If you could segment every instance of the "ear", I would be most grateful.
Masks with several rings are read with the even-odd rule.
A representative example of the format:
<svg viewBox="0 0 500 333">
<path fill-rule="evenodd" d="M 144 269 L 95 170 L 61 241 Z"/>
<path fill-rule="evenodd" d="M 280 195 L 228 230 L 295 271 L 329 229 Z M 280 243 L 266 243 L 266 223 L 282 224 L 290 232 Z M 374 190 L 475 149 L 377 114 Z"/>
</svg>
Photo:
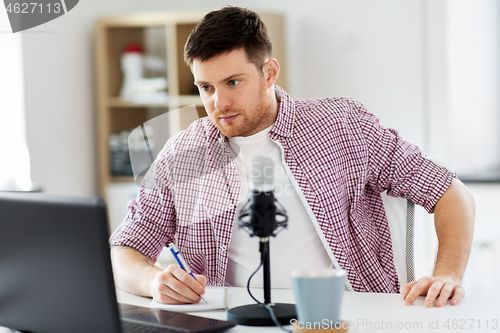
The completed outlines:
<svg viewBox="0 0 500 333">
<path fill-rule="evenodd" d="M 267 88 L 270 88 L 274 84 L 277 79 L 278 78 L 280 69 L 279 64 L 277 60 L 273 58 L 267 60 L 263 67 L 263 72 L 266 83 Z"/>
</svg>

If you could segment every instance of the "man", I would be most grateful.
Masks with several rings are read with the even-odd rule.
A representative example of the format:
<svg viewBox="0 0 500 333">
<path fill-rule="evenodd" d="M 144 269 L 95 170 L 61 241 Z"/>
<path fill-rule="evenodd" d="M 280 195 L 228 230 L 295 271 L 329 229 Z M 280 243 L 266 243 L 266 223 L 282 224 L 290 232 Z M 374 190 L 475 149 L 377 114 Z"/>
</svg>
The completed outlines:
<svg viewBox="0 0 500 333">
<path fill-rule="evenodd" d="M 452 306 L 458 304 L 464 295 L 461 283 L 471 247 L 474 216 L 474 202 L 466 188 L 451 172 L 427 159 L 418 148 L 404 141 L 395 131 L 383 128 L 362 105 L 347 98 L 336 98 L 293 100 L 280 88 L 274 85 L 280 70 L 278 62 L 272 58 L 271 47 L 265 27 L 256 14 L 246 9 L 227 7 L 209 13 L 192 32 L 185 47 L 185 59 L 192 71 L 208 116 L 195 122 L 186 130 L 168 141 L 142 185 L 137 198 L 129 206 L 129 218 L 111 242 L 116 283 L 121 288 L 166 303 L 190 303 L 199 301 L 206 284 L 242 286 L 259 263 L 256 243 L 237 227 L 237 211 L 246 202 L 248 190 L 247 178 L 249 158 L 256 154 L 265 154 L 276 162 L 275 180 L 283 191 L 276 195 L 290 215 L 288 230 L 271 241 L 272 287 L 289 287 L 289 271 L 295 268 L 341 268 L 347 271 L 346 289 L 367 292 L 401 292 L 406 305 L 411 305 L 418 295 L 426 295 L 426 306 L 443 306 L 450 297 Z M 394 265 L 389 228 L 380 195 L 382 191 L 409 199 L 434 213 L 439 246 L 434 275 L 400 287 Z M 163 270 L 153 265 L 162 248 L 175 241 L 196 277 L 196 281 L 180 268 L 172 265 Z"/>
</svg>

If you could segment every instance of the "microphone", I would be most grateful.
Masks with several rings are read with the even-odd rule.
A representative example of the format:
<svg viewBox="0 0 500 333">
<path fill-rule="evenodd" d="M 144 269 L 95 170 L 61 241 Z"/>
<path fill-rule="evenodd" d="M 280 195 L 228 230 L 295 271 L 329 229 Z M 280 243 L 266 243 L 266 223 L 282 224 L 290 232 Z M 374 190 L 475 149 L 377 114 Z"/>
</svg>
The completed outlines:
<svg viewBox="0 0 500 333">
<path fill-rule="evenodd" d="M 228 320 L 234 321 L 241 325 L 256 326 L 288 325 L 292 319 L 296 319 L 295 304 L 271 303 L 271 294 L 270 256 L 269 237 L 275 236 L 287 226 L 288 217 L 285 210 L 274 197 L 273 179 L 274 173 L 273 163 L 270 158 L 260 155 L 254 155 L 251 160 L 250 188 L 252 196 L 242 208 L 238 216 L 239 226 L 249 233 L 251 237 L 256 236 L 260 238 L 259 247 L 261 255 L 261 263 L 258 268 L 250 277 L 247 284 L 247 289 L 250 295 L 258 304 L 240 306 L 228 310 Z M 263 266 L 264 303 L 260 302 L 251 295 L 250 288 L 250 279 Z"/>
<path fill-rule="evenodd" d="M 251 160 L 250 186 L 251 196 L 247 202 L 242 208 L 239 217 L 239 226 L 249 232 L 251 237 L 256 236 L 260 238 L 265 238 L 271 236 L 275 236 L 282 230 L 287 227 L 288 217 L 285 210 L 274 197 L 274 169 L 272 159 L 262 155 L 254 155 Z"/>
</svg>

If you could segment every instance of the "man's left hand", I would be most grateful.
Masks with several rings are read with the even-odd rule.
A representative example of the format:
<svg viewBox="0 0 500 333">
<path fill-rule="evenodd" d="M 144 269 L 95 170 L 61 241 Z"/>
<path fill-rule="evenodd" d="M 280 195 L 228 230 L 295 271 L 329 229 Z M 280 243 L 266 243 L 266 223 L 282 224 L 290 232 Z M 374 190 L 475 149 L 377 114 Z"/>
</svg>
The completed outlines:
<svg viewBox="0 0 500 333">
<path fill-rule="evenodd" d="M 438 249 L 433 277 L 424 277 L 401 287 L 400 290 L 406 305 L 412 305 L 419 295 L 425 296 L 425 307 L 443 307 L 449 299 L 451 305 L 458 305 L 464 296 L 465 292 L 461 285 L 471 248 L 474 228 L 475 205 L 473 197 L 461 181 L 455 178 L 434 207 L 434 218 L 438 243 Z"/>
<path fill-rule="evenodd" d="M 418 296 L 426 296 L 425 301 L 425 306 L 428 307 L 434 307 L 432 306 L 440 307 L 444 306 L 449 298 L 451 298 L 450 305 L 458 305 L 464 296 L 465 292 L 461 285 L 462 283 L 461 279 L 453 276 L 435 276 L 433 277 L 424 277 L 416 281 L 411 282 L 401 287 L 400 291 L 405 301 L 405 305 L 412 305 Z"/>
</svg>

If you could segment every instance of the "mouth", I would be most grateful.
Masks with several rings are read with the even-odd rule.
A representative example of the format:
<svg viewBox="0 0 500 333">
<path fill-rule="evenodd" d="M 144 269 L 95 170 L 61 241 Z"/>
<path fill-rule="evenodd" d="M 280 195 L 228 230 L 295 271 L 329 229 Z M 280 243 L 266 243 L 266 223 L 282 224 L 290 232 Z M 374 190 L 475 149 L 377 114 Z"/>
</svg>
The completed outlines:
<svg viewBox="0 0 500 333">
<path fill-rule="evenodd" d="M 240 114 L 237 114 L 233 115 L 228 115 L 220 116 L 219 119 L 223 122 L 227 123 L 228 122 L 234 121 L 239 115 Z"/>
</svg>

